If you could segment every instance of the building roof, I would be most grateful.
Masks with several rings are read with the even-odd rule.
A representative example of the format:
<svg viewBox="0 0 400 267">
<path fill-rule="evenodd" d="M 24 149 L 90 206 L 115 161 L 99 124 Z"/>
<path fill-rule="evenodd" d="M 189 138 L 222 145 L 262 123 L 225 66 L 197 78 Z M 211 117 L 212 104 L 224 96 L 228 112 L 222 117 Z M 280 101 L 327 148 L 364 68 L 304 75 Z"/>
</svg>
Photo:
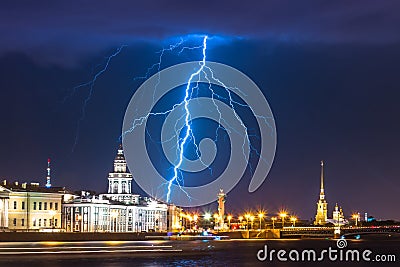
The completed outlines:
<svg viewBox="0 0 400 267">
<path fill-rule="evenodd" d="M 25 183 L 14 182 L 10 182 L 6 180 L 3 180 L 0 185 L 1 186 L 11 191 L 16 192 L 32 192 L 51 193 L 55 193 L 74 194 L 73 192 L 68 190 L 64 187 L 51 187 L 49 188 L 40 186 L 39 183 L 29 183 L 23 182 Z"/>
</svg>

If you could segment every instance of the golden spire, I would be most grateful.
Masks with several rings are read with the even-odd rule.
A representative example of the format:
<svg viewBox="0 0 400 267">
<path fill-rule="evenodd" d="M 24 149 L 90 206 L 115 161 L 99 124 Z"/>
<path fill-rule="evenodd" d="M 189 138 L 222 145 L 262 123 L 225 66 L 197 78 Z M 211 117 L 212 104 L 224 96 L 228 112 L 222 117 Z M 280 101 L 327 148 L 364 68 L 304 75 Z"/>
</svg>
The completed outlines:
<svg viewBox="0 0 400 267">
<path fill-rule="evenodd" d="M 324 163 L 325 162 L 321 161 L 321 193 L 325 192 L 324 191 L 324 173 L 323 169 Z"/>
</svg>

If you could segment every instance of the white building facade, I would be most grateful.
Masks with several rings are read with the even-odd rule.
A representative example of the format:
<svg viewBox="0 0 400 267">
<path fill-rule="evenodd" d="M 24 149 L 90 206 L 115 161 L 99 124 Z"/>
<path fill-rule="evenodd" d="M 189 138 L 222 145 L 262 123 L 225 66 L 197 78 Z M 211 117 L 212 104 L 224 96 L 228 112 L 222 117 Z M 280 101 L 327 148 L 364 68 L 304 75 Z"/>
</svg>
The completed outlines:
<svg viewBox="0 0 400 267">
<path fill-rule="evenodd" d="M 32 184 L 13 182 L 15 183 L 8 183 L 5 179 L 0 186 L 0 228 L 7 231 L 44 231 L 46 230 L 61 231 L 61 209 L 63 198 L 66 192 L 64 188 L 53 188 L 39 187 L 39 183 L 30 183 Z"/>
<path fill-rule="evenodd" d="M 138 232 L 161 231 L 167 231 L 167 205 L 154 202 L 150 202 L 148 206 L 140 205 L 130 205 L 113 203 L 109 200 L 98 199 L 95 196 L 91 198 L 79 198 L 63 205 L 64 228 L 68 232 Z"/>
<path fill-rule="evenodd" d="M 122 147 L 120 146 L 114 162 L 113 172 L 110 172 L 108 176 L 108 193 L 97 196 L 83 196 L 70 201 L 63 204 L 63 226 L 67 232 L 138 232 L 161 231 L 166 231 L 172 227 L 167 226 L 169 221 L 168 214 L 168 205 L 145 197 L 141 197 L 137 194 L 132 194 L 132 175 L 127 169 L 127 165 L 124 156 Z"/>
</svg>

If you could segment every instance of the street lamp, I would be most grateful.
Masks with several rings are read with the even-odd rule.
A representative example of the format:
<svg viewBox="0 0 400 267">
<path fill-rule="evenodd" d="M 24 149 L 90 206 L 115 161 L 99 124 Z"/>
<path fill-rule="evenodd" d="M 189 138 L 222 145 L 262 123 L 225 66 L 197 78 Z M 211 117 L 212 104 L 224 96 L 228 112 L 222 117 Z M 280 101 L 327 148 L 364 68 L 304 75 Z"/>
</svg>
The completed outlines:
<svg viewBox="0 0 400 267">
<path fill-rule="evenodd" d="M 249 219 L 251 216 L 248 212 L 246 215 L 245 213 L 246 223 L 246 229 L 248 229 L 248 223 Z"/>
<path fill-rule="evenodd" d="M 231 222 L 232 216 L 230 215 L 227 216 L 228 222 L 228 227 L 230 231 L 231 228 Z"/>
<path fill-rule="evenodd" d="M 197 225 L 198 215 L 196 214 L 194 214 L 193 217 L 195 224 L 194 228 L 197 229 Z"/>
<path fill-rule="evenodd" d="M 278 219 L 276 217 L 272 217 L 271 219 L 272 221 L 273 229 L 273 231 L 275 227 L 274 222 Z"/>
<path fill-rule="evenodd" d="M 192 231 L 192 225 L 193 217 L 190 215 L 188 215 L 189 223 L 190 221 L 189 227 Z"/>
<path fill-rule="evenodd" d="M 240 222 L 240 228 L 242 228 L 242 224 L 243 216 L 239 216 L 239 218 L 238 218 Z"/>
<path fill-rule="evenodd" d="M 216 212 L 213 216 L 214 218 L 214 228 L 218 225 L 219 221 L 219 216 Z"/>
<path fill-rule="evenodd" d="M 289 219 L 292 221 L 293 227 L 295 227 L 295 222 L 296 224 L 297 218 L 293 216 Z"/>
<path fill-rule="evenodd" d="M 211 218 L 211 214 L 209 213 L 205 213 L 204 216 L 204 220 L 206 221 L 205 223 L 205 227 L 207 230 L 207 225 L 209 225 L 209 222 Z"/>
<path fill-rule="evenodd" d="M 287 213 L 286 212 L 282 212 L 278 215 L 282 218 L 282 228 L 284 228 L 284 220 L 287 215 Z"/>
<path fill-rule="evenodd" d="M 260 232 L 262 228 L 262 219 L 264 216 L 264 214 L 263 213 L 259 213 L 258 215 L 259 219 L 259 228 Z"/>
<path fill-rule="evenodd" d="M 358 224 L 359 214 L 354 214 L 353 213 L 352 218 L 355 219 L 355 226 L 357 227 Z"/>
</svg>

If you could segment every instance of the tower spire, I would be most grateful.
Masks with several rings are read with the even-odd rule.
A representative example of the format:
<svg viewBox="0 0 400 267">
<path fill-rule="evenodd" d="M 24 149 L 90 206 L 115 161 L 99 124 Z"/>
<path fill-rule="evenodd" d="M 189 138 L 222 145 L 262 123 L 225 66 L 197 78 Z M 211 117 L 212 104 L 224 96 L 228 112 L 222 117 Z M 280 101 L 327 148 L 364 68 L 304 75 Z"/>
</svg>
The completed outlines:
<svg viewBox="0 0 400 267">
<path fill-rule="evenodd" d="M 327 207 L 328 203 L 327 202 L 325 199 L 324 186 L 324 163 L 325 162 L 321 161 L 321 178 L 320 176 L 321 187 L 320 191 L 319 200 L 317 204 L 317 211 L 314 223 L 316 225 L 322 225 L 326 224 L 327 220 Z"/>
<path fill-rule="evenodd" d="M 51 170 L 50 167 L 50 158 L 48 158 L 47 173 L 46 181 L 46 185 L 44 185 L 48 188 L 52 187 L 51 186 L 51 182 L 50 171 Z"/>
<path fill-rule="evenodd" d="M 324 193 L 324 168 L 323 170 L 324 163 L 325 162 L 321 161 L 321 193 Z"/>
</svg>

